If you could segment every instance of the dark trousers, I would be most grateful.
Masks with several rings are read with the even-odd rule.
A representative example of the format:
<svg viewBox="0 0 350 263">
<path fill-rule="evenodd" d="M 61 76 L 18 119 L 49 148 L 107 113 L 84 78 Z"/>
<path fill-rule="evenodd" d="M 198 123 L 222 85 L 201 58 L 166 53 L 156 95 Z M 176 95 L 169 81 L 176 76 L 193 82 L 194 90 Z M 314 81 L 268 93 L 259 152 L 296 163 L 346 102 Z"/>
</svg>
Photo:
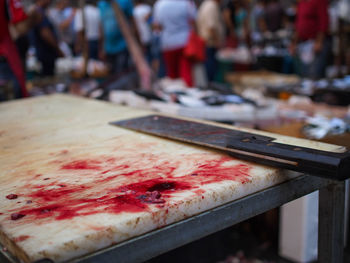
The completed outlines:
<svg viewBox="0 0 350 263">
<path fill-rule="evenodd" d="M 107 54 L 107 58 L 111 71 L 112 74 L 119 74 L 124 73 L 130 70 L 131 65 L 129 52 L 126 50 L 122 51 L 121 51 L 115 54 Z"/>
<path fill-rule="evenodd" d="M 207 74 L 208 81 L 211 82 L 215 79 L 216 72 L 217 68 L 217 63 L 218 65 L 216 58 L 217 48 L 209 47 L 207 47 L 206 50 L 206 57 L 205 66 Z"/>
<path fill-rule="evenodd" d="M 55 58 L 39 58 L 39 62 L 40 61 L 42 65 L 41 74 L 43 76 L 54 76 L 55 70 Z"/>
<path fill-rule="evenodd" d="M 89 58 L 89 59 L 93 59 L 98 60 L 98 47 L 99 45 L 98 40 L 89 40 L 88 42 Z"/>
<path fill-rule="evenodd" d="M 306 64 L 301 62 L 300 72 L 299 72 L 302 77 L 305 77 L 313 79 L 317 79 L 324 78 L 326 74 L 326 69 L 330 59 L 331 55 L 332 42 L 330 37 L 329 37 L 324 40 L 324 42 L 322 48 L 320 52 L 314 55 L 314 59 L 313 60 L 310 64 Z"/>
</svg>

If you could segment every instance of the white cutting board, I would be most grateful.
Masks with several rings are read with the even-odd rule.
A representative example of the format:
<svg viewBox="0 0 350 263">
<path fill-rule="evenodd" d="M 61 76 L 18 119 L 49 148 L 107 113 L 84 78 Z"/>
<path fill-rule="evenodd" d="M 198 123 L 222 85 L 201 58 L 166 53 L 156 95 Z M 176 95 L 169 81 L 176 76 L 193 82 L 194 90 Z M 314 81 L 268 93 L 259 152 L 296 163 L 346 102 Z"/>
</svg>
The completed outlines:
<svg viewBox="0 0 350 263">
<path fill-rule="evenodd" d="M 292 175 L 275 169 L 244 162 L 211 150 L 188 145 L 138 133 L 109 125 L 108 122 L 150 114 L 146 112 L 96 101 L 61 95 L 54 95 L 0 104 L 0 241 L 12 253 L 25 262 L 30 262 L 44 258 L 49 258 L 57 262 L 68 260 L 126 240 L 260 190 L 289 179 Z M 341 151 L 341 147 L 294 139 L 280 136 L 280 141 L 329 150 Z"/>
</svg>

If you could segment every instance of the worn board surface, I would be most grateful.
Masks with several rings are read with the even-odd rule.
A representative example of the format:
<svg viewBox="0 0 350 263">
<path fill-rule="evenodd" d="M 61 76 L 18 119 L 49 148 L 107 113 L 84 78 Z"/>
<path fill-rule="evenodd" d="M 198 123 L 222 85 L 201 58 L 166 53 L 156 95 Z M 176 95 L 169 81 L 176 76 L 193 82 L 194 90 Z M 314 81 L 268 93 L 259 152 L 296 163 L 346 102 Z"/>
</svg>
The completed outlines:
<svg viewBox="0 0 350 263">
<path fill-rule="evenodd" d="M 290 179 L 292 175 L 282 171 L 241 161 L 211 150 L 171 141 L 107 125 L 111 121 L 147 115 L 150 113 L 106 103 L 79 98 L 60 95 L 55 95 L 0 104 L 0 242 L 24 262 L 30 262 L 44 258 L 49 258 L 57 262 L 68 260 L 112 245 L 191 216 L 230 201 Z M 335 151 L 342 151 L 340 147 L 280 137 L 279 141 Z"/>
</svg>

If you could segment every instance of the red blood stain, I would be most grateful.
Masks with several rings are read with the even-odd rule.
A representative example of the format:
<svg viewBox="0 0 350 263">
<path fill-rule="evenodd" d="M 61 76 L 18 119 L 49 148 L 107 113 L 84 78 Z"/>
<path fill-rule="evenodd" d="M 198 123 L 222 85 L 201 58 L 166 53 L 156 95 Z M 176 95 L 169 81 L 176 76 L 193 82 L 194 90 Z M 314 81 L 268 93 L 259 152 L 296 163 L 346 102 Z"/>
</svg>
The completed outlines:
<svg viewBox="0 0 350 263">
<path fill-rule="evenodd" d="M 82 192 L 86 189 L 83 187 L 73 187 L 75 186 L 60 188 L 51 188 L 47 189 L 44 187 L 47 187 L 43 185 L 37 188 L 41 188 L 42 189 L 32 192 L 27 196 L 32 197 L 32 201 L 33 200 L 39 199 L 40 201 L 51 202 L 56 202 L 63 199 L 69 198 L 70 194 L 74 194 L 72 193 L 79 194 L 77 193 Z"/>
<path fill-rule="evenodd" d="M 25 214 L 18 213 L 15 213 L 11 214 L 11 220 L 17 220 L 22 218 L 25 217 Z"/>
<path fill-rule="evenodd" d="M 249 166 L 243 164 L 233 165 L 227 162 L 233 161 L 231 157 L 201 158 L 192 164 L 196 169 L 182 175 L 175 171 L 179 165 L 179 161 L 157 161 L 157 156 L 143 153 L 135 159 L 135 153 L 130 161 L 126 157 L 120 160 L 113 158 L 98 158 L 83 160 L 76 160 L 65 163 L 59 169 L 75 176 L 75 170 L 86 170 L 86 173 L 90 173 L 94 179 L 84 184 L 75 179 L 76 184 L 65 183 L 54 181 L 39 185 L 34 182 L 25 186 L 20 195 L 34 201 L 32 203 L 28 203 L 20 209 L 12 211 L 11 219 L 16 220 L 27 216 L 18 222 L 30 222 L 34 219 L 40 220 L 49 218 L 57 220 L 71 219 L 75 217 L 103 213 L 117 214 L 122 213 L 136 213 L 149 210 L 152 206 L 164 207 L 174 194 L 185 191 L 190 191 L 192 195 L 204 199 L 202 195 L 205 191 L 202 187 L 207 184 L 218 183 L 229 180 L 241 183 L 246 183 L 250 181 Z M 141 164 L 133 160 L 144 160 Z M 183 156 L 184 160 L 191 157 Z"/>
<path fill-rule="evenodd" d="M 152 192 L 154 191 L 158 191 L 162 192 L 164 191 L 171 190 L 180 189 L 176 182 L 161 182 L 159 183 L 154 185 L 147 190 Z M 189 188 L 191 187 L 184 187 L 183 189 Z"/>
<path fill-rule="evenodd" d="M 202 185 L 207 184 L 219 182 L 227 180 L 231 180 L 239 182 L 243 184 L 251 181 L 249 173 L 250 169 L 250 166 L 244 164 L 240 164 L 233 166 L 235 167 L 229 166 L 225 166 L 224 164 L 232 159 L 228 157 L 223 157 L 219 163 L 215 162 L 209 162 L 205 164 L 198 166 L 198 169 L 191 173 L 197 175 L 192 179 L 195 181 L 199 180 Z"/>
<path fill-rule="evenodd" d="M 139 212 L 148 210 L 148 204 L 157 204 L 166 202 L 154 193 L 157 189 L 162 192 L 178 190 L 190 189 L 192 186 L 177 182 L 170 182 L 159 179 L 155 179 L 127 185 L 115 189 L 111 189 L 107 194 L 97 198 L 73 198 L 79 193 L 84 194 L 87 189 L 91 189 L 92 185 L 84 187 L 80 186 L 67 186 L 64 188 L 42 189 L 34 192 L 29 195 L 31 198 L 35 199 L 43 204 L 52 202 L 52 205 L 43 205 L 37 208 L 21 210 L 19 214 L 28 215 L 33 215 L 37 218 L 53 217 L 59 220 L 72 218 L 76 216 L 81 216 L 104 212 L 106 213 Z"/>
<path fill-rule="evenodd" d="M 19 198 L 18 197 L 18 195 L 14 194 L 10 194 L 6 196 L 6 198 L 11 200 Z"/>
<path fill-rule="evenodd" d="M 68 170 L 99 170 L 100 168 L 100 162 L 95 160 L 78 160 L 69 163 L 62 166 L 61 169 Z"/>
<path fill-rule="evenodd" d="M 161 193 L 157 191 L 152 191 L 154 192 L 147 192 L 144 194 L 137 197 L 139 199 L 143 201 L 141 202 L 156 204 L 160 204 L 165 203 L 165 200 L 161 198 Z"/>
<path fill-rule="evenodd" d="M 124 192 L 131 191 L 138 193 L 141 193 L 157 191 L 162 192 L 177 191 L 188 190 L 186 189 L 197 188 L 194 186 L 189 184 L 189 183 L 177 181 L 170 181 L 162 179 L 153 179 L 145 181 L 144 181 L 127 185 L 117 188 L 117 192 L 118 191 Z"/>
<path fill-rule="evenodd" d="M 16 237 L 12 240 L 17 243 L 17 242 L 21 242 L 28 239 L 29 238 L 31 237 L 27 235 L 23 235 Z"/>
<path fill-rule="evenodd" d="M 38 219 L 42 218 L 53 217 L 57 220 L 69 219 L 78 216 L 82 216 L 94 214 L 99 213 L 115 213 L 115 214 L 123 212 L 139 212 L 144 211 L 148 208 L 144 203 L 133 194 L 123 194 L 119 195 L 118 194 L 114 195 L 105 195 L 101 197 L 97 198 L 89 198 L 73 199 L 67 198 L 67 201 L 56 202 L 51 205 L 41 206 L 37 208 L 29 209 L 20 211 L 21 214 L 28 215 L 34 215 Z"/>
</svg>

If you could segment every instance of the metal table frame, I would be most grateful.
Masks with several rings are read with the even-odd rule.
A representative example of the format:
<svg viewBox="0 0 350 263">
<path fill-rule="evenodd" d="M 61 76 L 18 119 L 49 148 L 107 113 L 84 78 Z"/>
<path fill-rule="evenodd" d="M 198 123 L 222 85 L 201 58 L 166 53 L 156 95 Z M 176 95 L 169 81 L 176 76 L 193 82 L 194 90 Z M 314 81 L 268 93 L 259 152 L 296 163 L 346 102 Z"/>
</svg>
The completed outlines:
<svg viewBox="0 0 350 263">
<path fill-rule="evenodd" d="M 142 262 L 166 252 L 231 226 L 235 224 L 260 214 L 315 191 L 319 189 L 319 228 L 318 251 L 319 263 L 334 263 L 343 262 L 344 234 L 345 182 L 332 181 L 317 177 L 311 176 L 303 175 L 299 177 L 231 202 L 181 221 L 102 250 L 70 261 L 71 262 L 82 262 L 86 263 L 99 262 Z M 3 250 L 0 254 L 0 262 L 19 262 L 11 255 Z M 52 262 L 49 260 L 43 260 L 39 262 Z"/>
</svg>

